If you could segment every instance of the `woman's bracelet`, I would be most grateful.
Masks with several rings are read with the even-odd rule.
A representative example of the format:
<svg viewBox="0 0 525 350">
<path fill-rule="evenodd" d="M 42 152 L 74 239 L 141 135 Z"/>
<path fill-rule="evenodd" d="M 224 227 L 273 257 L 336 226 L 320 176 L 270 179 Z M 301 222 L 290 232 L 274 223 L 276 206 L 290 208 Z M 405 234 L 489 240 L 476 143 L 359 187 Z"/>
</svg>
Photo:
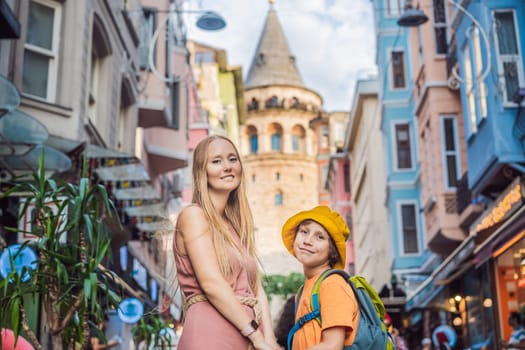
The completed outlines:
<svg viewBox="0 0 525 350">
<path fill-rule="evenodd" d="M 251 320 L 248 326 L 241 331 L 241 334 L 245 337 L 247 337 L 254 333 L 258 328 L 259 327 L 258 323 L 254 320 Z"/>
</svg>

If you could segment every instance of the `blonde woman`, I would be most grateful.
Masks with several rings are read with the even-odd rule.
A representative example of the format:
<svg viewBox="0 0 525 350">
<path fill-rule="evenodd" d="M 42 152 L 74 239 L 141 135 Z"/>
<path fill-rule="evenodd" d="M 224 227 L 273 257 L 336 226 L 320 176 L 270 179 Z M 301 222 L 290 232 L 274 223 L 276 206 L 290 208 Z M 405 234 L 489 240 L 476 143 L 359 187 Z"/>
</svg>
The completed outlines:
<svg viewBox="0 0 525 350">
<path fill-rule="evenodd" d="M 253 221 L 246 194 L 243 168 L 237 149 L 229 139 L 219 136 L 210 136 L 200 142 L 194 150 L 193 159 L 193 193 L 192 204 L 181 211 L 178 217 L 175 231 L 174 248 L 177 271 L 177 278 L 186 299 L 187 309 L 183 331 L 178 344 L 178 350 L 198 350 L 211 349 L 220 350 L 243 349 L 279 349 L 272 330 L 268 301 L 261 284 L 255 249 Z"/>
</svg>

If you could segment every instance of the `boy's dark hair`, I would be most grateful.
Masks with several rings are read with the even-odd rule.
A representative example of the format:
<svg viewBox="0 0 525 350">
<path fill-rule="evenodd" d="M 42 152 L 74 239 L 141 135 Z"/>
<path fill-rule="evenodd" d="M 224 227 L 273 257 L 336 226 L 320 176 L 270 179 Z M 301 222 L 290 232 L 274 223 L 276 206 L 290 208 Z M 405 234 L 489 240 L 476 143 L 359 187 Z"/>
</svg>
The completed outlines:
<svg viewBox="0 0 525 350">
<path fill-rule="evenodd" d="M 287 340 L 288 334 L 290 330 L 293 326 L 295 322 L 295 296 L 290 296 L 287 300 L 283 307 L 280 317 L 275 328 L 275 334 L 277 341 L 279 345 L 285 348 L 287 347 Z"/>
</svg>

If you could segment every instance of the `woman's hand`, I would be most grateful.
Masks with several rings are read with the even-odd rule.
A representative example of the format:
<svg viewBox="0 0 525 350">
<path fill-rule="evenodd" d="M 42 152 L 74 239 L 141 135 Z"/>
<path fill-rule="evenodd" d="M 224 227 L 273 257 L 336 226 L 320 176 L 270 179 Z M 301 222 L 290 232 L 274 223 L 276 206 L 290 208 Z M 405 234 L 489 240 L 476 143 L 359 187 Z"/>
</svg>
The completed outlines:
<svg viewBox="0 0 525 350">
<path fill-rule="evenodd" d="M 275 342 L 268 342 L 264 337 L 262 333 L 258 330 L 257 331 L 253 333 L 248 337 L 251 342 L 256 350 L 279 350 L 281 349 L 279 345 Z"/>
</svg>

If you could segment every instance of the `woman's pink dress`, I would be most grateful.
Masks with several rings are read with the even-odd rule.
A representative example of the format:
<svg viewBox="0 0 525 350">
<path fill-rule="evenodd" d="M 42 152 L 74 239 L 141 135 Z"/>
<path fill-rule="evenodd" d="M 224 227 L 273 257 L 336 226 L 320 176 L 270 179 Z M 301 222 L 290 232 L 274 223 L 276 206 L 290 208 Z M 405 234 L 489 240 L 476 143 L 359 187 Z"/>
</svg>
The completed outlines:
<svg viewBox="0 0 525 350">
<path fill-rule="evenodd" d="M 241 335 L 238 329 L 234 326 L 217 311 L 214 306 L 207 301 L 201 301 L 190 306 L 184 321 L 183 331 L 177 347 L 178 350 L 206 350 L 210 349 L 217 350 L 241 350 L 248 349 L 248 339 Z M 228 252 L 233 271 L 232 277 L 229 282 L 236 295 L 243 297 L 255 297 L 247 279 L 247 270 L 256 271 L 257 267 L 256 260 L 245 252 L 240 256 L 232 248 Z M 177 279 L 187 300 L 197 295 L 202 295 L 203 293 L 195 276 L 189 257 L 182 254 L 175 246 L 175 258 L 177 269 Z M 254 316 L 254 310 L 248 306 L 244 306 L 245 311 L 253 320 Z M 238 243 L 240 243 L 238 235 L 232 232 Z"/>
<path fill-rule="evenodd" d="M 1 350 L 34 350 L 34 347 L 25 339 L 20 335 L 16 341 L 14 336 L 14 332 L 10 329 L 2 328 L 0 335 L 2 338 L 2 345 Z M 15 340 L 17 344 L 15 348 Z"/>
</svg>

